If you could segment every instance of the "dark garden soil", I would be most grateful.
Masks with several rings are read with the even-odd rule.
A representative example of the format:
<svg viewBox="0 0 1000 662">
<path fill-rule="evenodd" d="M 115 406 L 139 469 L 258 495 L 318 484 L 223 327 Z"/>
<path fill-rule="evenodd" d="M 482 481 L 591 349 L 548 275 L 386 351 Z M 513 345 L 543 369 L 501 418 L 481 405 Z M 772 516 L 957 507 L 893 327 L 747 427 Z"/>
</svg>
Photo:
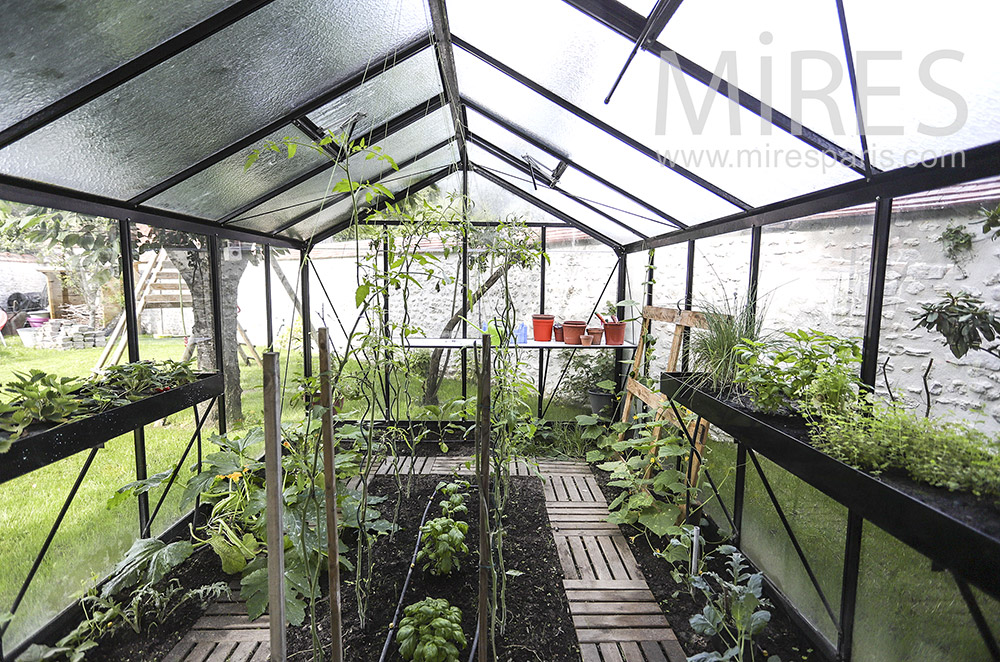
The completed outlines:
<svg viewBox="0 0 1000 662">
<path fill-rule="evenodd" d="M 580 658 L 575 632 L 562 585 L 562 574 L 544 506 L 544 496 L 539 478 L 511 477 L 511 496 L 506 509 L 507 535 L 503 552 L 507 569 L 525 573 L 509 579 L 506 595 L 508 622 L 497 642 L 497 662 L 577 662 Z M 353 573 L 342 573 L 342 598 L 344 657 L 351 662 L 374 662 L 379 661 L 390 623 L 394 621 L 399 596 L 414 550 L 421 518 L 440 476 L 414 476 L 409 495 L 400 499 L 398 521 L 400 529 L 392 540 L 382 536 L 373 549 L 373 569 L 365 628 L 359 622 Z M 474 487 L 470 489 L 467 543 L 471 551 L 459 570 L 448 577 L 437 578 L 415 566 L 403 603 L 404 607 L 428 597 L 444 598 L 463 611 L 462 627 L 470 645 L 460 653 L 462 661 L 468 659 L 475 634 L 478 591 L 478 510 Z M 289 660 L 309 660 L 312 642 L 308 622 L 300 627 L 288 628 Z M 372 493 L 390 495 L 390 499 L 379 506 L 385 515 L 390 515 L 398 493 L 393 476 L 379 476 L 370 483 Z M 326 602 L 317 605 L 317 620 L 324 645 L 329 644 L 329 614 Z M 385 660 L 401 661 L 394 639 Z M 441 515 L 436 496 L 427 518 Z"/>
<path fill-rule="evenodd" d="M 693 598 L 685 585 L 672 581 L 669 564 L 654 555 L 652 545 L 663 549 L 667 543 L 667 538 L 660 539 L 649 533 L 649 542 L 632 527 L 619 525 L 653 594 L 686 653 L 692 655 L 715 649 L 722 652 L 722 648 L 708 638 L 695 632 L 689 624 L 689 618 L 702 610 L 704 602 L 700 595 Z M 778 606 L 771 607 L 772 618 L 765 630 L 754 639 L 766 656 L 777 655 L 783 660 L 806 662 L 821 660 L 820 654 L 814 653 L 810 642 Z M 622 489 L 608 486 L 610 473 L 594 469 L 597 480 L 606 498 L 610 502 L 619 495 Z M 708 569 L 726 577 L 723 558 L 713 558 L 707 563 Z M 709 549 L 713 547 L 712 540 L 720 540 L 722 536 L 707 527 L 705 523 L 701 534 L 709 541 Z"/>
<path fill-rule="evenodd" d="M 137 634 L 126 625 L 109 637 L 101 639 L 97 648 L 91 650 L 86 656 L 87 662 L 149 662 L 162 660 L 204 612 L 203 607 L 195 602 L 189 602 L 173 614 L 168 622 L 158 624 L 150 631 Z M 185 588 L 192 589 L 217 582 L 231 583 L 232 578 L 224 573 L 218 556 L 207 546 L 198 551 L 169 575 L 161 584 L 177 578 Z"/>
</svg>

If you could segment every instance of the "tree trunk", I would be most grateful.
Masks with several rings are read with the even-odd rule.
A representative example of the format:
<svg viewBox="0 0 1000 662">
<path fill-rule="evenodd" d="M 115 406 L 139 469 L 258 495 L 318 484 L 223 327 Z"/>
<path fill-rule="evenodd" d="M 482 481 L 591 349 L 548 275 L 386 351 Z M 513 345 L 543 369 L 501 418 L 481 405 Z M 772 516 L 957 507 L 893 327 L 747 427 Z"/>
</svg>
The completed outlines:
<svg viewBox="0 0 1000 662">
<path fill-rule="evenodd" d="M 211 278 L 209 263 L 206 252 L 167 248 L 168 255 L 184 280 L 191 294 L 193 318 L 190 342 L 197 342 L 197 371 L 216 371 L 215 356 Z M 237 292 L 242 275 L 249 261 L 246 251 L 239 260 L 222 260 L 219 268 L 222 318 L 222 370 L 226 384 L 225 403 L 228 422 L 234 422 L 243 419 L 237 332 Z"/>
<path fill-rule="evenodd" d="M 514 264 L 507 263 L 495 270 L 479 288 L 467 297 L 463 297 L 463 305 L 444 326 L 441 334 L 441 338 L 451 338 L 462 317 L 466 317 L 469 311 L 501 278 Z M 441 367 L 441 361 L 445 350 L 437 348 L 432 351 L 426 379 L 424 393 L 422 401 L 422 405 L 439 405 L 437 395 L 444 378 L 446 367 Z"/>
</svg>

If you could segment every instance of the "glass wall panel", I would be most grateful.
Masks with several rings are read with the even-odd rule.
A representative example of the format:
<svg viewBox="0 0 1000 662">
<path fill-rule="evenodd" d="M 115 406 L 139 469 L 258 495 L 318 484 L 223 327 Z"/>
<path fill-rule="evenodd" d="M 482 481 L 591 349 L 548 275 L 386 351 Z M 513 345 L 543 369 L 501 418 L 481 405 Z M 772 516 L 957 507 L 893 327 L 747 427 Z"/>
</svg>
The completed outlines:
<svg viewBox="0 0 1000 662">
<path fill-rule="evenodd" d="M 274 335 L 274 351 L 280 353 L 280 367 L 284 392 L 282 415 L 283 423 L 301 421 L 304 415 L 304 409 L 301 399 L 293 403 L 297 383 L 304 375 L 302 309 L 302 285 L 299 270 L 301 254 L 298 250 L 274 249 L 271 255 L 271 293 Z M 311 303 L 318 307 L 317 301 L 323 301 L 322 294 L 315 283 L 314 273 L 310 273 Z M 322 323 L 314 315 L 312 319 L 313 329 Z M 318 358 L 314 350 L 313 355 L 315 364 Z"/>
<path fill-rule="evenodd" d="M 959 359 L 946 346 L 943 334 L 914 327 L 922 306 L 943 301 L 946 294 L 969 293 L 985 303 L 980 305 L 987 310 L 995 310 L 1000 297 L 1000 263 L 997 259 L 997 244 L 981 231 L 984 209 L 994 209 L 1000 201 L 1000 180 L 992 178 L 894 200 L 883 307 L 879 365 L 884 365 L 893 395 L 899 402 L 922 415 L 927 404 L 923 376 L 929 367 L 928 386 L 931 396 L 931 415 L 949 420 L 967 420 L 988 434 L 1000 433 L 1000 386 L 996 381 L 1000 360 L 984 351 L 972 350 Z M 881 393 L 887 396 L 881 375 L 877 385 Z"/>
<path fill-rule="evenodd" d="M 981 0 L 962 0 L 950 5 L 948 12 L 911 11 L 912 5 L 901 0 L 875 2 L 845 0 L 845 10 L 861 82 L 867 79 L 870 91 L 865 97 L 865 118 L 873 165 L 883 169 L 891 169 L 1000 139 L 1000 76 L 991 48 L 993 28 L 1000 19 L 1000 4 Z"/>
<path fill-rule="evenodd" d="M 873 213 L 858 214 L 852 210 L 843 210 L 819 216 L 769 225 L 763 228 L 760 264 L 759 297 L 762 306 L 766 306 L 766 328 L 775 331 L 815 329 L 842 337 L 861 337 L 864 331 L 871 252 Z"/>
<path fill-rule="evenodd" d="M 683 307 L 686 285 L 687 259 L 688 245 L 687 242 L 656 248 L 654 258 L 654 270 L 653 301 L 654 305 L 669 308 Z M 653 322 L 650 327 L 650 334 L 655 344 L 652 361 L 650 362 L 649 373 L 656 381 L 657 391 L 660 373 L 666 369 L 675 328 L 673 324 Z M 639 276 L 635 270 L 640 269 L 644 270 L 648 260 L 646 252 L 629 255 L 631 279 L 634 284 Z"/>
<path fill-rule="evenodd" d="M 354 72 L 362 72 L 370 62 L 429 33 L 426 8 L 417 3 L 344 2 L 333 12 L 323 0 L 277 0 L 197 44 L 1 151 L 0 172 L 126 200 L 226 147 L 327 92 Z M 358 48 L 357 32 L 344 16 L 383 15 L 365 30 L 364 47 Z"/>
<path fill-rule="evenodd" d="M 864 522 L 854 639 L 854 659 L 860 662 L 886 662 L 900 660 L 932 660 L 944 662 L 961 662 L 992 659 L 951 574 L 936 568 L 927 558 L 872 524 Z M 973 588 L 988 625 L 994 633 L 1000 631 L 1000 602 Z"/>
<path fill-rule="evenodd" d="M 741 548 L 809 620 L 832 642 L 837 642 L 837 629 L 809 578 L 783 526 L 755 468 L 748 460 L 741 538 Z M 839 618 L 839 611 L 847 517 L 847 509 L 758 454 L 758 459 L 784 513 L 835 615 Z"/>
<path fill-rule="evenodd" d="M 4 6 L 5 64 L 0 71 L 0 89 L 5 90 L 5 101 L 0 107 L 0 126 L 7 127 L 90 82 L 235 2 L 231 0 L 208 0 L 203 2 L 180 2 L 172 4 L 170 11 L 160 11 L 160 3 L 147 1 L 120 3 L 107 1 L 62 5 L 49 5 L 34 3 L 10 3 Z"/>
</svg>

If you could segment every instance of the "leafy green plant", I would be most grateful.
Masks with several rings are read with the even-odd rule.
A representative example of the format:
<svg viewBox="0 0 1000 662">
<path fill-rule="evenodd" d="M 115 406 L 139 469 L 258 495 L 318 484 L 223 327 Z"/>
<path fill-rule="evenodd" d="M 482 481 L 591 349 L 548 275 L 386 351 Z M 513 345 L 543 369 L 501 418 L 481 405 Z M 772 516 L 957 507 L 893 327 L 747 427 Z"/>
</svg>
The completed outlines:
<svg viewBox="0 0 1000 662">
<path fill-rule="evenodd" d="M 33 368 L 28 374 L 15 373 L 16 379 L 6 383 L 3 390 L 14 395 L 13 399 L 7 403 L 0 402 L 0 430 L 10 433 L 10 439 L 5 443 L 9 448 L 9 442 L 18 438 L 28 426 L 34 423 L 51 423 L 60 424 L 70 421 L 81 411 L 82 403 L 78 393 L 85 385 L 84 381 L 71 377 L 60 378 Z M 7 449 L 0 444 L 0 452 Z"/>
<path fill-rule="evenodd" d="M 189 557 L 195 551 L 192 543 L 183 540 L 167 544 L 156 538 L 143 538 L 135 541 L 123 560 L 116 565 L 111 574 L 111 579 L 102 586 L 101 596 L 107 598 L 139 582 L 147 585 L 154 584 L 164 577 L 168 572 Z"/>
<path fill-rule="evenodd" d="M 573 354 L 561 387 L 558 392 L 559 400 L 574 404 L 588 404 L 588 391 L 592 389 L 608 393 L 613 393 L 615 388 L 615 357 L 614 352 L 606 351 L 584 352 L 580 351 Z"/>
<path fill-rule="evenodd" d="M 468 530 L 468 524 L 445 517 L 440 517 L 431 520 L 423 525 L 420 530 L 422 546 L 417 555 L 416 560 L 423 563 L 423 569 L 428 571 L 433 575 L 448 575 L 455 569 L 460 568 L 461 558 L 468 554 L 469 550 L 465 542 L 465 536 Z"/>
<path fill-rule="evenodd" d="M 876 474 L 884 472 L 904 473 L 916 481 L 955 491 L 967 491 L 979 496 L 1000 497 L 1000 442 L 962 422 L 947 422 L 921 417 L 894 404 L 885 405 L 872 401 L 846 411 L 826 411 L 810 422 L 812 442 L 829 455 L 857 468 Z"/>
<path fill-rule="evenodd" d="M 762 338 L 764 313 L 758 307 L 758 302 L 746 297 L 743 301 L 725 299 L 722 305 L 704 301 L 700 306 L 707 328 L 693 330 L 691 338 L 691 355 L 696 370 L 707 372 L 712 389 L 720 389 L 732 386 L 736 375 L 739 358 L 737 348 L 742 343 L 760 343 L 766 348 L 767 342 Z"/>
<path fill-rule="evenodd" d="M 396 638 L 402 659 L 415 662 L 459 662 L 459 651 L 467 647 L 467 641 L 461 627 L 462 614 L 460 608 L 450 605 L 446 599 L 427 598 L 404 608 L 404 616 L 401 620 L 396 634 Z"/>
<path fill-rule="evenodd" d="M 988 234 L 993 232 L 992 240 L 996 240 L 1000 235 L 1000 204 L 996 208 L 992 209 L 984 207 L 980 210 L 982 229 L 982 234 Z"/>
<path fill-rule="evenodd" d="M 808 414 L 821 406 L 835 410 L 844 408 L 856 400 L 860 387 L 858 372 L 861 361 L 861 347 L 855 339 L 845 339 L 818 331 L 800 330 L 784 333 L 792 342 L 776 350 L 768 343 L 760 341 L 745 341 L 736 346 L 737 361 L 735 383 L 743 385 L 757 407 L 766 412 L 774 412 L 785 407 Z"/>
<path fill-rule="evenodd" d="M 442 517 L 451 519 L 468 514 L 468 508 L 465 504 L 466 495 L 462 490 L 469 488 L 470 484 L 466 481 L 459 482 L 439 483 L 437 489 L 445 498 L 439 502 Z"/>
<path fill-rule="evenodd" d="M 954 263 L 958 264 L 967 258 L 967 254 L 971 252 L 972 248 L 973 235 L 966 230 L 962 225 L 950 224 L 947 227 L 937 239 L 943 245 L 946 256 Z"/>
<path fill-rule="evenodd" d="M 965 292 L 954 294 L 947 292 L 941 300 L 928 304 L 920 304 L 923 312 L 913 317 L 917 324 L 915 328 L 922 328 L 940 333 L 956 358 L 963 358 L 970 350 L 979 350 L 1000 358 L 1000 344 L 989 345 L 984 343 L 994 343 L 1000 336 L 1000 317 L 985 308 L 982 299 Z"/>
<path fill-rule="evenodd" d="M 706 603 L 701 612 L 688 619 L 695 632 L 710 637 L 719 637 L 728 648 L 723 652 L 711 651 L 688 657 L 689 662 L 715 662 L 730 661 L 741 662 L 754 659 L 753 637 L 762 632 L 770 621 L 769 602 L 762 594 L 763 575 L 759 573 L 749 573 L 745 558 L 735 547 L 724 545 L 716 551 L 728 556 L 726 577 L 709 571 L 690 577 L 691 585 L 704 596 Z M 773 662 L 781 662 L 772 655 L 769 659 Z"/>
</svg>

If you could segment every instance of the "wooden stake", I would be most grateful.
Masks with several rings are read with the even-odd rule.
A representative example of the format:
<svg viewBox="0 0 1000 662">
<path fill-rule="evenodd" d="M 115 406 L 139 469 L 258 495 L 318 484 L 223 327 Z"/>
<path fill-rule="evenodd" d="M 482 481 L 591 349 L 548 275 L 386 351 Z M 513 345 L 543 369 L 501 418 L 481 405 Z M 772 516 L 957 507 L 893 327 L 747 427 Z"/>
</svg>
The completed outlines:
<svg viewBox="0 0 1000 662">
<path fill-rule="evenodd" d="M 343 662 L 341 607 L 339 565 L 339 548 L 336 488 L 335 453 L 333 441 L 333 405 L 328 328 L 322 326 L 318 330 L 320 379 L 321 383 L 321 405 L 325 411 L 322 420 L 322 440 L 324 459 L 324 465 L 328 552 L 328 574 L 331 620 L 331 633 L 332 641 L 331 662 Z"/>
<path fill-rule="evenodd" d="M 490 432 L 491 410 L 491 338 L 488 333 L 482 335 L 482 366 L 479 383 L 478 396 L 477 441 L 478 448 L 477 467 L 479 494 L 479 599 L 478 622 L 478 662 L 488 662 L 489 638 L 489 585 L 492 563 L 492 554 L 489 541 L 488 498 L 490 486 Z"/>
<path fill-rule="evenodd" d="M 264 355 L 264 404 L 265 466 L 268 560 L 270 655 L 271 662 L 286 662 L 284 548 L 284 540 L 282 508 L 281 425 L 281 392 L 279 368 L 279 353 L 267 351 Z"/>
</svg>

